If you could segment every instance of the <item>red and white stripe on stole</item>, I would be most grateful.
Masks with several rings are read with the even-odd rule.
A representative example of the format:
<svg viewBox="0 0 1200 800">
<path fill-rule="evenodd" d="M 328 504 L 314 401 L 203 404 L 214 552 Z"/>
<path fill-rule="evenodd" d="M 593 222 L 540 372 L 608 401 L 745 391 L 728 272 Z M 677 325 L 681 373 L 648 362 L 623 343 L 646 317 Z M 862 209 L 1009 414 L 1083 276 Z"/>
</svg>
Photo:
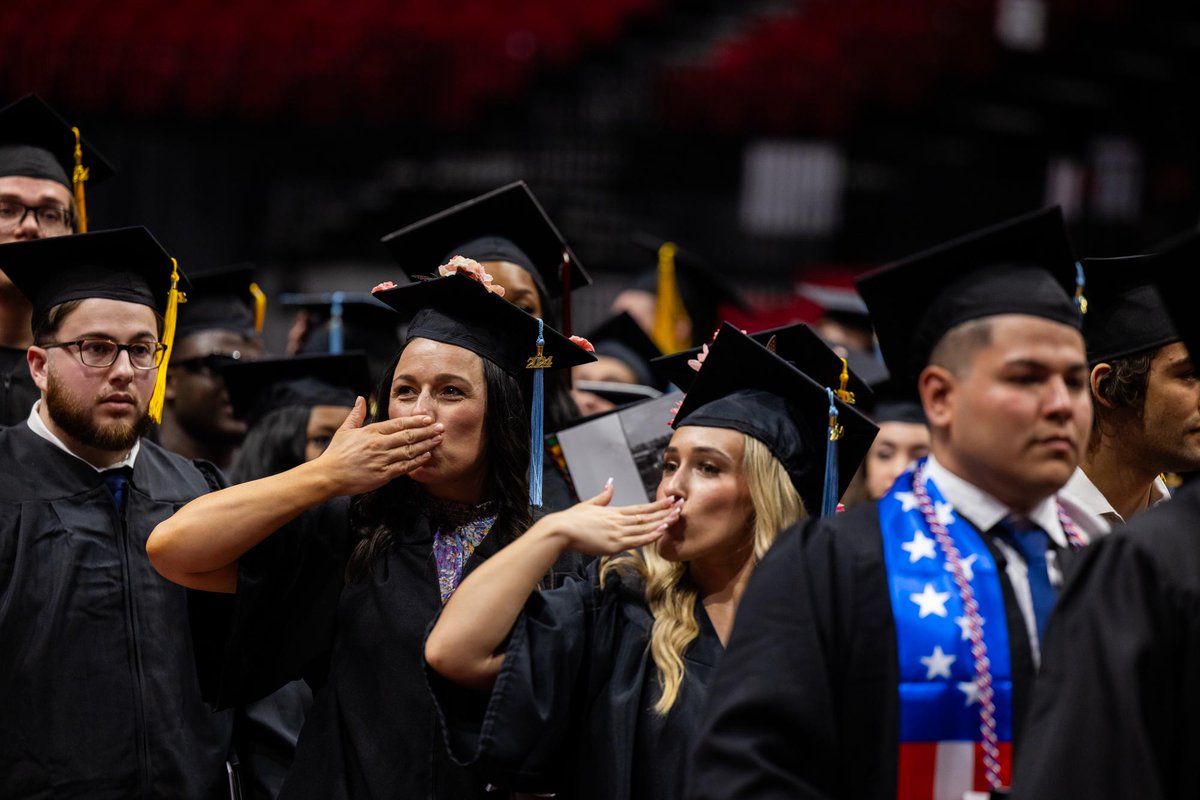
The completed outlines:
<svg viewBox="0 0 1200 800">
<path fill-rule="evenodd" d="M 897 800 L 986 800 L 990 792 L 984 761 L 984 751 L 981 743 L 968 741 L 943 741 L 922 743 L 901 743 L 897 784 Z M 999 743 L 1002 783 L 1006 786 L 1011 785 L 1011 744 L 1006 742 Z M 963 786 L 970 786 L 973 791 L 963 792 Z"/>
</svg>

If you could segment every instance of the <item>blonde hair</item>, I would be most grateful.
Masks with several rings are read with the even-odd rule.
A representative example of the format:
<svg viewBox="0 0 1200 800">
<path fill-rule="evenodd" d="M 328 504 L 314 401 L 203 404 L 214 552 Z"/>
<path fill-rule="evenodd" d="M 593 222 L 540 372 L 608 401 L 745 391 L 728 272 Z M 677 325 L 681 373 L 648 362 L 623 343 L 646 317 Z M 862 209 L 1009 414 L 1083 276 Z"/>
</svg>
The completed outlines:
<svg viewBox="0 0 1200 800">
<path fill-rule="evenodd" d="M 654 619 L 649 649 L 656 666 L 662 693 L 654 708 L 657 713 L 665 716 L 678 697 L 685 672 L 683 654 L 688 645 L 699 636 L 699 627 L 695 617 L 695 608 L 698 592 L 689 577 L 686 564 L 667 560 L 659 554 L 655 545 L 601 560 L 600 577 L 602 587 L 609 572 L 640 577 L 645 585 L 645 601 Z M 752 527 L 753 560 L 755 564 L 764 556 L 781 530 L 806 516 L 803 502 L 783 467 L 763 443 L 743 433 L 744 453 L 741 466 L 746 478 L 753 510 Z"/>
</svg>

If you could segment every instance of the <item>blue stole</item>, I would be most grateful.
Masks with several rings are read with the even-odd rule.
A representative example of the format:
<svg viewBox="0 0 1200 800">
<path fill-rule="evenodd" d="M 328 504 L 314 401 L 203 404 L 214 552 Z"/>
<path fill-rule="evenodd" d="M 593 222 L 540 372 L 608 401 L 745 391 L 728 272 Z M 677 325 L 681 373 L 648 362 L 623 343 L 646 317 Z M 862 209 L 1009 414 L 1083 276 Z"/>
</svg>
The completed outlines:
<svg viewBox="0 0 1200 800">
<path fill-rule="evenodd" d="M 975 693 L 975 667 L 962 600 L 944 555 L 927 526 L 913 490 L 913 471 L 903 474 L 877 505 L 897 642 L 900 710 L 900 797 L 915 797 L 925 795 L 915 787 L 943 777 L 923 774 L 946 757 L 933 758 L 927 748 L 962 743 L 959 749 L 976 750 L 969 743 L 980 743 L 980 704 Z M 941 522 L 955 543 L 983 620 L 982 630 L 991 672 L 997 739 L 1002 745 L 1002 763 L 1008 761 L 1012 732 L 1012 678 L 1007 623 L 1001 583 L 995 564 L 980 534 L 945 502 L 932 481 L 926 480 L 925 488 Z M 978 775 L 961 789 L 982 788 Z M 1006 780 L 1009 765 L 1003 763 Z"/>
</svg>

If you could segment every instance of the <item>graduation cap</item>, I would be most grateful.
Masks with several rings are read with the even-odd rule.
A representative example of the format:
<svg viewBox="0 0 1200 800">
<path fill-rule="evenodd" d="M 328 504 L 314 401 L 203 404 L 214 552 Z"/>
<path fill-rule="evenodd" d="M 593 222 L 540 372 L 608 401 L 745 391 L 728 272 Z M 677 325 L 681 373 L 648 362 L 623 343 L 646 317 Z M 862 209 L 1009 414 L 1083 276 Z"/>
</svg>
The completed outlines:
<svg viewBox="0 0 1200 800">
<path fill-rule="evenodd" d="M 594 381 L 581 380 L 575 381 L 574 388 L 582 392 L 587 392 L 598 396 L 616 406 L 623 406 L 662 396 L 663 392 L 651 386 L 640 384 L 632 384 L 608 381 Z"/>
<path fill-rule="evenodd" d="M 892 422 L 923 425 L 929 425 L 921 402 L 910 393 L 897 385 L 886 376 L 882 381 L 872 384 L 874 395 L 870 403 L 864 405 L 861 410 L 877 425 Z"/>
<path fill-rule="evenodd" d="M 0 245 L 0 268 L 31 302 L 34 325 L 53 307 L 72 300 L 101 298 L 146 305 L 163 315 L 164 321 L 161 342 L 168 347 L 159 368 L 156 384 L 149 405 L 149 414 L 155 422 L 160 422 L 168 363 L 175 334 L 178 303 L 183 301 L 178 287 L 183 278 L 174 261 L 145 227 L 133 227 L 67 236 L 28 240 Z"/>
<path fill-rule="evenodd" d="M 833 512 L 877 433 L 877 427 L 858 411 L 835 397 L 832 388 L 827 388 L 731 325 L 724 324 L 671 425 L 676 429 L 690 425 L 738 430 L 762 442 L 781 463 L 810 513 L 818 507 L 823 515 Z"/>
<path fill-rule="evenodd" d="M 368 397 L 372 387 L 372 378 L 365 352 L 336 355 L 298 356 L 247 361 L 230 361 L 222 370 L 235 415 L 253 425 L 273 411 L 290 406 L 314 406 L 323 405 L 352 407 L 357 396 Z"/>
<path fill-rule="evenodd" d="M 37 96 L 30 94 L 0 109 L 0 176 L 20 176 L 53 181 L 71 190 L 76 200 L 76 214 L 80 233 L 87 230 L 86 206 L 84 194 L 84 183 L 100 183 L 115 173 L 113 166 L 85 140 L 80 137 L 78 129 L 71 126 Z"/>
<path fill-rule="evenodd" d="M 938 246 L 864 275 L 856 281 L 860 292 L 870 310 L 885 363 L 899 387 L 915 392 L 916 380 L 937 343 L 953 327 L 972 320 L 1008 313 L 1036 316 L 1078 328 L 1087 303 L 1082 294 L 1082 272 L 1075 261 L 1060 210 L 1056 207 L 1028 214 Z"/>
<path fill-rule="evenodd" d="M 751 334 L 750 338 L 765 347 L 774 339 L 774 352 L 810 377 L 832 387 L 850 392 L 856 402 L 870 400 L 872 391 L 867 382 L 859 376 L 850 361 L 850 355 L 845 362 L 807 324 L 796 323 Z M 686 392 L 694 381 L 697 373 L 687 362 L 698 358 L 702 348 L 693 349 L 655 359 L 654 366 L 671 382 Z M 846 386 L 841 386 L 843 370 L 846 375 Z"/>
<path fill-rule="evenodd" d="M 253 279 L 253 268 L 249 265 L 241 264 L 189 275 L 188 302 L 180 308 L 176 336 L 180 338 L 202 330 L 224 330 L 246 335 L 261 333 L 266 309 L 266 297 Z"/>
<path fill-rule="evenodd" d="M 1083 331 L 1087 347 L 1088 363 L 1093 364 L 1125 357 L 1180 340 L 1179 334 L 1168 315 L 1154 283 L 1153 267 L 1155 258 L 1152 254 L 1118 258 L 1085 259 L 1081 262 L 1086 276 L 1089 311 L 1084 318 Z"/>
<path fill-rule="evenodd" d="M 281 306 L 307 311 L 309 315 L 311 327 L 300 349 L 300 354 L 312 355 L 325 354 L 338 354 L 349 351 L 365 351 L 373 363 L 387 363 L 399 348 L 398 319 L 394 310 L 367 292 L 286 293 L 279 296 Z"/>
<path fill-rule="evenodd" d="M 434 274 L 437 268 L 456 254 L 480 262 L 505 261 L 526 269 L 544 296 L 563 299 L 563 330 L 570 334 L 570 291 L 591 284 L 591 280 L 566 241 L 524 181 L 517 181 L 442 211 L 384 236 L 382 241 L 409 279 Z"/>
<path fill-rule="evenodd" d="M 461 272 L 452 275 L 376 291 L 373 295 L 408 319 L 407 341 L 423 338 L 465 348 L 490 361 L 511 376 L 520 377 L 528 370 L 532 372 L 530 499 L 532 505 L 541 506 L 545 370 L 559 370 L 594 361 L 594 356 L 551 327 L 508 302 L 475 279 Z"/>
<path fill-rule="evenodd" d="M 605 356 L 616 359 L 629 366 L 636 378 L 637 383 L 649 387 L 658 383 L 651 365 L 652 361 L 662 355 L 656 344 L 627 312 L 622 312 L 611 317 L 592 330 L 587 337 L 594 347 L 597 356 Z"/>
<path fill-rule="evenodd" d="M 670 354 L 691 346 L 695 340 L 704 341 L 716 330 L 720 305 L 732 305 L 744 310 L 748 308 L 745 302 L 724 275 L 694 253 L 683 249 L 673 242 L 646 233 L 636 233 L 632 239 L 637 246 L 653 253 L 658 265 L 656 270 L 645 274 L 633 283 L 633 288 L 651 292 L 657 296 L 655 326 L 651 337 L 663 353 Z M 676 337 L 676 323 L 685 316 L 691 321 L 693 341 L 679 341 Z"/>
<path fill-rule="evenodd" d="M 1200 316 L 1196 312 L 1195 294 L 1191 291 L 1181 290 L 1181 285 L 1200 263 L 1200 230 L 1193 230 L 1167 241 L 1158 248 L 1152 262 L 1154 282 L 1161 300 L 1177 331 L 1177 339 L 1183 342 L 1195 364 L 1200 358 Z"/>
</svg>

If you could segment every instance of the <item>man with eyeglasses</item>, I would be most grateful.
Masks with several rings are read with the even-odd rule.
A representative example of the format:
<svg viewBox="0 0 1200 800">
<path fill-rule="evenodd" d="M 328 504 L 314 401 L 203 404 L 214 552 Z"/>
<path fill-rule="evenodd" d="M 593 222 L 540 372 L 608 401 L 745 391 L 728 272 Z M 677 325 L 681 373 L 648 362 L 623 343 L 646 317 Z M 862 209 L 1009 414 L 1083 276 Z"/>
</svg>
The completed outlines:
<svg viewBox="0 0 1200 800">
<path fill-rule="evenodd" d="M 246 421 L 236 418 L 221 372 L 227 364 L 258 359 L 264 354 L 261 333 L 266 298 L 253 282 L 252 269 L 246 265 L 237 265 L 190 276 L 188 302 L 180 307 L 170 370 L 167 377 L 163 418 L 157 440 L 165 448 L 186 457 L 204 459 L 225 470 L 230 467 L 237 449 L 247 433 Z"/>
<path fill-rule="evenodd" d="M 0 109 L 0 244 L 72 234 L 85 216 L 85 210 L 79 207 L 77 197 L 82 200 L 84 182 L 96 183 L 114 174 L 111 165 L 84 141 L 79 140 L 77 168 L 76 131 L 36 96 L 30 95 Z M 25 362 L 25 351 L 31 343 L 30 304 L 0 269 L 0 428 L 24 420 L 38 395 Z"/>
<path fill-rule="evenodd" d="M 191 613 L 220 614 L 224 609 L 201 608 L 216 596 L 194 596 L 159 577 L 145 555 L 148 532 L 182 505 L 224 483 L 214 467 L 172 454 L 143 437 L 161 405 L 162 381 L 172 344 L 162 334 L 170 330 L 177 297 L 174 263 L 145 228 L 132 228 L 0 245 L 0 267 L 32 304 L 33 345 L 28 349 L 28 367 L 41 393 L 25 422 L 0 430 L 0 664 L 0 797 L 222 798 L 231 796 L 226 760 L 232 743 L 232 713 L 212 714 L 202 700 L 192 641 L 205 634 L 188 626 Z"/>
</svg>

